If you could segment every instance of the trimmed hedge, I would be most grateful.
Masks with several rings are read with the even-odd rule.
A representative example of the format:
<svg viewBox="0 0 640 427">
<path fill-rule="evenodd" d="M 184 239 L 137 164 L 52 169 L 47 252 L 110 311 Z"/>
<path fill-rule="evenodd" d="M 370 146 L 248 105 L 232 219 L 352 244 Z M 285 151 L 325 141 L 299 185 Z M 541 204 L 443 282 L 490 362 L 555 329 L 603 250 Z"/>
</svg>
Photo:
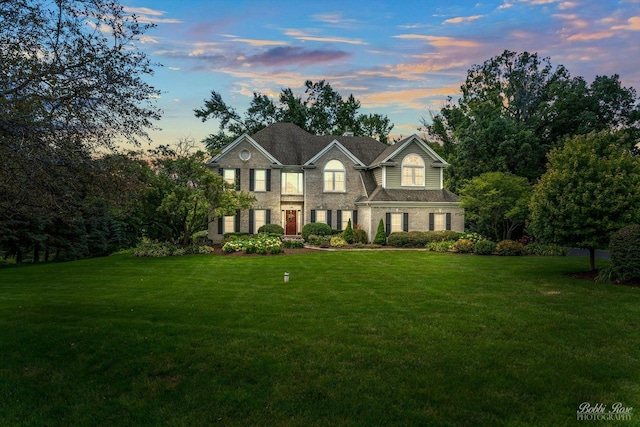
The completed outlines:
<svg viewBox="0 0 640 427">
<path fill-rule="evenodd" d="M 261 226 L 258 230 L 258 234 L 263 233 L 265 233 L 275 235 L 284 235 L 285 231 L 283 227 L 277 224 L 266 224 Z"/>
<path fill-rule="evenodd" d="M 503 240 L 497 243 L 496 248 L 496 254 L 503 256 L 519 256 L 524 255 L 524 246 L 522 243 L 506 239 L 508 240 Z"/>
<path fill-rule="evenodd" d="M 610 241 L 611 271 L 612 278 L 619 280 L 635 280 L 640 279 L 640 225 L 636 224 L 631 224 L 621 229 L 612 235 Z"/>
<path fill-rule="evenodd" d="M 462 233 L 448 230 L 446 231 L 427 231 L 395 232 L 390 234 L 387 240 L 388 245 L 396 247 L 405 247 L 424 248 L 430 243 L 434 242 L 451 241 L 455 241 L 459 239 Z"/>
<path fill-rule="evenodd" d="M 303 240 L 307 241 L 310 235 L 323 236 L 329 236 L 337 233 L 331 227 L 325 223 L 315 222 L 317 223 L 309 223 L 303 226 L 301 233 Z"/>
<path fill-rule="evenodd" d="M 473 241 L 465 239 L 458 239 L 452 246 L 452 250 L 459 253 L 473 253 L 475 245 Z"/>
<path fill-rule="evenodd" d="M 496 249 L 496 243 L 486 239 L 484 240 L 480 240 L 475 244 L 474 249 L 474 253 L 478 255 L 491 255 L 495 253 Z"/>
</svg>

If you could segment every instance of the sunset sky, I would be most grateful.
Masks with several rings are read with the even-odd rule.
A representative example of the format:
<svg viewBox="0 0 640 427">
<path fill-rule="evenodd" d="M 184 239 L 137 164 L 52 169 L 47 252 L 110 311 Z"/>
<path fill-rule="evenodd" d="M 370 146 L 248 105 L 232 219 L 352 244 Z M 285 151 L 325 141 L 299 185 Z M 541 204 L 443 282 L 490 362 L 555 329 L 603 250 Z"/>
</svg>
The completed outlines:
<svg viewBox="0 0 640 427">
<path fill-rule="evenodd" d="M 596 75 L 619 74 L 624 86 L 640 89 L 640 0 L 580 0 L 392 1 L 327 0 L 321 1 L 123 0 L 127 11 L 137 14 L 142 22 L 153 22 L 158 25 L 143 36 L 141 48 L 161 65 L 149 82 L 163 92 L 158 104 L 165 112 L 158 125 L 163 130 L 151 132 L 155 144 L 169 144 L 187 136 L 199 141 L 218 130 L 215 121 L 202 122 L 194 116 L 193 110 L 201 107 L 212 90 L 219 92 L 227 103 L 243 115 L 255 90 L 277 98 L 281 89 L 289 87 L 302 96 L 304 81 L 326 80 L 345 98 L 351 93 L 362 102 L 361 112 L 386 114 L 395 125 L 392 134 L 405 136 L 417 133 L 421 117 L 428 117 L 430 110 L 439 110 L 448 96 L 457 97 L 470 67 L 500 54 L 505 50 L 536 52 L 543 57 L 550 57 L 553 66 L 565 65 L 573 76 L 583 76 L 590 83 Z"/>
</svg>

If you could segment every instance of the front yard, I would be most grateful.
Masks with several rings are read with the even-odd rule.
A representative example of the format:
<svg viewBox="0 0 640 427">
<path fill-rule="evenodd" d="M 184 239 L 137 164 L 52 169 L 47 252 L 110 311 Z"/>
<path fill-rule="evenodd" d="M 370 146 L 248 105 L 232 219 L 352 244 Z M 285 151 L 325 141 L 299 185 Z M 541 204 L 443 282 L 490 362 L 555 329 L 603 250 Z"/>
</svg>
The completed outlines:
<svg viewBox="0 0 640 427">
<path fill-rule="evenodd" d="M 163 258 L 138 258 L 123 255 L 65 263 L 0 268 L 0 425 L 48 426 L 145 425 L 305 426 L 432 425 L 576 425 L 577 412 L 583 403 L 640 407 L 640 288 L 590 283 L 568 276 L 588 267 L 583 257 L 487 257 L 406 250 L 402 251 L 344 251 L 244 257 L 205 255 Z M 640 425 L 640 414 L 635 412 L 625 421 L 616 421 L 616 425 Z M 605 425 L 611 421 L 589 421 L 589 425 Z M 291 281 L 282 281 L 286 271 Z"/>
</svg>

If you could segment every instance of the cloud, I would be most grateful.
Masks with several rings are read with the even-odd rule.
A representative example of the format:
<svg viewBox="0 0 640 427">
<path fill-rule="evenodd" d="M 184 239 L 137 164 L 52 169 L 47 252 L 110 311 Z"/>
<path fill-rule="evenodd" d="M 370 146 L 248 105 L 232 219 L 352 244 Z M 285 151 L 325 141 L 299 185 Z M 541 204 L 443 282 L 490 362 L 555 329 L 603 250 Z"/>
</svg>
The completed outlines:
<svg viewBox="0 0 640 427">
<path fill-rule="evenodd" d="M 450 37 L 442 36 L 432 36 L 416 34 L 405 34 L 401 35 L 397 35 L 392 37 L 400 39 L 417 40 L 423 40 L 434 46 L 439 47 L 478 47 L 479 43 L 475 41 L 471 40 L 467 40 Z"/>
<path fill-rule="evenodd" d="M 640 31 L 640 16 L 635 16 L 630 18 L 629 18 L 626 25 L 616 26 L 612 27 L 613 30 L 617 30 L 621 29 L 623 30 Z"/>
<path fill-rule="evenodd" d="M 172 19 L 160 18 L 168 12 L 144 7 L 124 7 L 123 10 L 128 13 L 136 15 L 139 23 L 170 24 L 180 24 L 184 22 L 177 19 Z"/>
<path fill-rule="evenodd" d="M 152 43 L 157 44 L 159 43 L 157 39 L 155 37 L 147 36 L 143 36 L 141 37 L 140 38 L 140 42 L 144 44 L 147 43 Z"/>
<path fill-rule="evenodd" d="M 447 24 L 456 24 L 468 22 L 472 22 L 481 18 L 485 17 L 485 15 L 473 15 L 475 16 L 459 17 L 453 18 L 445 20 L 444 23 Z"/>
<path fill-rule="evenodd" d="M 350 23 L 354 23 L 357 21 L 353 19 L 348 19 L 344 17 L 341 13 L 325 13 L 323 14 L 317 14 L 312 16 L 312 19 L 319 22 L 336 25 L 340 24 L 341 25 Z"/>
<path fill-rule="evenodd" d="M 612 37 L 616 34 L 611 31 L 602 31 L 604 32 L 584 33 L 580 33 L 569 36 L 567 38 L 568 41 L 588 41 L 599 40 Z"/>
<path fill-rule="evenodd" d="M 352 54 L 337 50 L 308 50 L 302 47 L 293 47 L 287 46 L 285 47 L 275 47 L 263 53 L 247 57 L 247 62 L 252 63 L 257 63 L 269 66 L 298 65 L 303 66 L 336 61 L 344 59 Z"/>
<path fill-rule="evenodd" d="M 283 41 L 269 40 L 252 39 L 242 38 L 234 38 L 229 41 L 248 44 L 252 46 L 258 47 L 263 46 L 285 46 L 289 43 Z"/>
<path fill-rule="evenodd" d="M 300 30 L 296 29 L 286 30 L 285 34 L 288 36 L 299 40 L 306 41 L 328 42 L 333 43 L 340 43 L 356 45 L 366 45 L 369 44 L 360 39 L 351 39 L 339 37 L 326 37 L 316 36 L 310 35 Z"/>
</svg>

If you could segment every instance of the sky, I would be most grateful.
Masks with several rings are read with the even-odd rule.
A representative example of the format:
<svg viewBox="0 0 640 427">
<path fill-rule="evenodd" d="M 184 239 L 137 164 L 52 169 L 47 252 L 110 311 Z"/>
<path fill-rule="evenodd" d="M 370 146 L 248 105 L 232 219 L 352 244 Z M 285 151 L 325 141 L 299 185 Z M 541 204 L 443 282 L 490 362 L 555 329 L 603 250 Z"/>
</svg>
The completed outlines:
<svg viewBox="0 0 640 427">
<path fill-rule="evenodd" d="M 468 69 L 506 51 L 535 53 L 550 58 L 552 66 L 564 65 L 573 76 L 583 76 L 590 84 L 597 75 L 619 75 L 623 85 L 640 91 L 640 0 L 486 0 L 482 1 L 442 0 L 425 1 L 397 0 L 250 1 L 238 0 L 121 0 L 126 10 L 137 15 L 140 21 L 157 24 L 141 38 L 139 47 L 159 66 L 147 81 L 162 92 L 156 104 L 164 111 L 163 118 L 155 124 L 161 129 L 150 132 L 154 145 L 174 143 L 181 139 L 200 141 L 218 130 L 216 121 L 203 122 L 194 116 L 193 109 L 202 108 L 212 91 L 218 92 L 226 103 L 243 115 L 256 91 L 276 99 L 283 88 L 291 88 L 298 96 L 304 96 L 304 81 L 326 81 L 345 98 L 351 94 L 362 103 L 360 112 L 385 114 L 394 125 L 391 138 L 419 134 L 420 121 L 441 108 L 449 97 L 458 97 Z"/>
</svg>

